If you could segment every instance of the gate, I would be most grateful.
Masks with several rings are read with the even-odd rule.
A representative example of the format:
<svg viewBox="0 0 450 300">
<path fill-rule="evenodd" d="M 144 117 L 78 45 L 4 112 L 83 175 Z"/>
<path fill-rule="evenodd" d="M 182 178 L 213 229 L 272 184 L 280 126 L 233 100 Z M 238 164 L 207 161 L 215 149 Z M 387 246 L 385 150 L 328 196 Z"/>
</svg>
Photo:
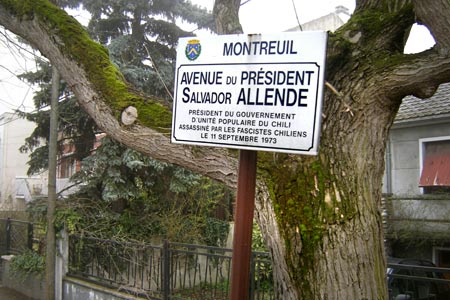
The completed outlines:
<svg viewBox="0 0 450 300">
<path fill-rule="evenodd" d="M 33 243 L 33 224 L 29 222 L 9 219 L 0 219 L 0 254 L 3 255 L 15 254 L 19 254 L 23 252 L 27 249 L 32 249 Z"/>
</svg>

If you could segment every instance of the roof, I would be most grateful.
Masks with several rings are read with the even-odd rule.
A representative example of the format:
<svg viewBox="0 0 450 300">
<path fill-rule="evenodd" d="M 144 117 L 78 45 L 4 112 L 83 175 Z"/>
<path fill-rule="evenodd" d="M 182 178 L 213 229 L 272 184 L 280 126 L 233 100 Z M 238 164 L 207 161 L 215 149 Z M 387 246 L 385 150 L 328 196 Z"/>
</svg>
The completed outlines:
<svg viewBox="0 0 450 300">
<path fill-rule="evenodd" d="M 446 83 L 440 85 L 435 94 L 430 98 L 426 99 L 422 99 L 412 96 L 405 97 L 396 116 L 395 123 L 401 123 L 405 122 L 429 120 L 446 117 L 450 118 L 450 83 Z"/>
<path fill-rule="evenodd" d="M 341 26 L 348 21 L 350 16 L 349 11 L 346 7 L 342 6 L 336 6 L 335 11 L 323 16 L 322 16 L 311 21 L 304 23 L 300 26 L 296 26 L 292 28 L 287 30 L 288 32 L 295 31 L 308 31 L 321 30 L 334 32 Z"/>
<path fill-rule="evenodd" d="M 313 20 L 313 21 L 308 22 L 301 25 L 301 30 L 299 26 L 297 26 L 286 31 L 302 31 L 324 30 L 328 30 L 334 32 L 334 31 L 345 23 L 338 15 L 334 13 L 329 14 L 321 17 Z"/>
</svg>

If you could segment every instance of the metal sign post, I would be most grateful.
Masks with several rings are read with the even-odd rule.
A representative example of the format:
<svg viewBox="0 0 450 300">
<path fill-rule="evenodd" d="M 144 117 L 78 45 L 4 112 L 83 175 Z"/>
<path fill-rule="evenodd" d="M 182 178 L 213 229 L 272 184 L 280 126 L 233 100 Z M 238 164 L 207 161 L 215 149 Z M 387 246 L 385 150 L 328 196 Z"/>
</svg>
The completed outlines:
<svg viewBox="0 0 450 300">
<path fill-rule="evenodd" d="M 252 232 L 255 198 L 256 172 L 257 152 L 249 150 L 240 150 L 238 178 L 238 185 L 236 203 L 233 246 L 231 285 L 231 300 L 248 300 L 250 283 L 249 275 L 250 271 Z"/>
</svg>

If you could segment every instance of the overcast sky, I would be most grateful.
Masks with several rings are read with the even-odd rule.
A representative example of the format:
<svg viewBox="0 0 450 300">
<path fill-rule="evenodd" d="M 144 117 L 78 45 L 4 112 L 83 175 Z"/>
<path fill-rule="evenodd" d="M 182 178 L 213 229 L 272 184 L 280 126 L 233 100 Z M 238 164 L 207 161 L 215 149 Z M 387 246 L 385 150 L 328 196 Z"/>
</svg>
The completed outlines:
<svg viewBox="0 0 450 300">
<path fill-rule="evenodd" d="M 268 33 L 285 31 L 298 25 L 296 14 L 298 15 L 298 19 L 301 24 L 330 13 L 334 11 L 336 6 L 341 5 L 345 6 L 352 12 L 355 7 L 355 0 L 349 0 L 276 0 L 241 0 L 242 4 L 240 10 L 240 20 L 245 33 Z M 208 9 L 212 11 L 214 0 L 191 0 L 191 2 Z"/>
<path fill-rule="evenodd" d="M 0 28 L 0 115 L 6 111 L 11 112 L 18 108 L 24 110 L 31 111 L 33 108 L 32 102 L 33 88 L 18 79 L 16 75 L 18 74 L 22 74 L 35 69 L 34 59 L 31 59 L 33 55 L 16 43 L 12 43 L 9 39 L 14 40 L 14 35 L 5 31 L 3 28 Z"/>
<path fill-rule="evenodd" d="M 354 9 L 355 5 L 355 0 L 276 0 L 242 0 L 243 4 L 240 9 L 240 20 L 245 33 L 271 33 L 284 31 L 298 25 L 298 22 L 305 23 L 311 20 L 327 14 L 333 12 L 338 5 L 342 5 L 348 8 L 351 13 Z M 18 74 L 33 70 L 34 64 L 32 60 L 23 59 L 23 56 L 32 57 L 28 52 L 14 46 L 5 42 L 5 32 L 2 28 L 0 31 L 0 114 L 6 111 L 10 112 L 19 107 L 28 111 L 33 110 L 32 100 L 33 88 L 17 79 L 14 74 Z M 415 39 L 410 40 L 407 45 L 407 52 L 419 52 L 432 46 L 434 42 L 426 29 L 427 28 L 414 29 L 414 34 Z M 190 1 L 212 11 L 214 0 L 192 0 Z M 83 23 L 87 22 L 86 16 L 78 15 L 77 17 Z M 186 30 L 194 30 L 195 26 L 186 25 Z M 195 32 L 202 37 L 208 33 L 202 32 Z M 11 55 L 10 49 L 15 49 Z"/>
<path fill-rule="evenodd" d="M 337 6 L 342 6 L 348 8 L 351 14 L 355 8 L 355 0 L 276 0 L 241 0 L 243 4 L 240 9 L 240 21 L 243 27 L 244 33 L 269 33 L 285 31 L 298 25 L 298 21 L 302 24 L 330 13 L 334 11 Z M 434 41 L 426 27 L 414 25 L 411 33 L 411 37 L 408 41 L 405 47 L 405 52 L 410 53 L 419 52 L 434 46 Z M 214 0 L 191 0 L 192 2 L 208 9 L 212 11 Z"/>
</svg>

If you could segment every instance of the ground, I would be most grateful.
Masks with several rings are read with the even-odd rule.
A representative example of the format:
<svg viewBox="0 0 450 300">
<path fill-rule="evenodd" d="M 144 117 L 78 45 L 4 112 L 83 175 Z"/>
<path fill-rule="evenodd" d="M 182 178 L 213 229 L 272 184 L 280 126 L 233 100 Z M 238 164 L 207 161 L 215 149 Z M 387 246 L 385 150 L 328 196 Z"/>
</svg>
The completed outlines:
<svg viewBox="0 0 450 300">
<path fill-rule="evenodd" d="M 11 289 L 4 287 L 3 288 L 0 284 L 0 300 L 31 300 L 30 298 L 15 291 Z"/>
</svg>

